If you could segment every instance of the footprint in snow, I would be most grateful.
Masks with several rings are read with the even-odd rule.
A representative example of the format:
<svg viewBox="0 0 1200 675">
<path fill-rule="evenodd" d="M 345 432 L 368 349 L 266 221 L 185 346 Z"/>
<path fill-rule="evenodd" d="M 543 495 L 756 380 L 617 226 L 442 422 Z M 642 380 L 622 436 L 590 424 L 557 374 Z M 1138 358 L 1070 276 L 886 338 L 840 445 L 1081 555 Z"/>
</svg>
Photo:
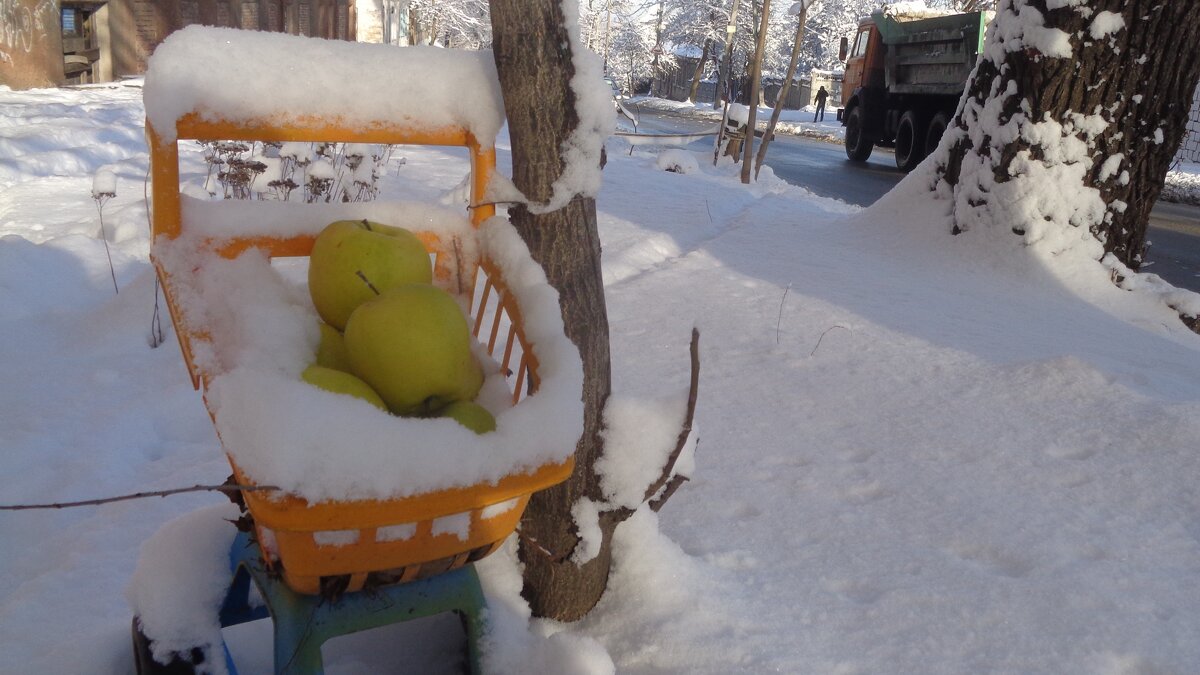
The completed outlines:
<svg viewBox="0 0 1200 675">
<path fill-rule="evenodd" d="M 957 557 L 966 562 L 978 565 L 997 575 L 1015 579 L 1024 577 L 1031 573 L 1036 567 L 1034 562 L 1016 554 L 986 545 L 956 543 L 949 546 L 949 551 Z"/>
</svg>

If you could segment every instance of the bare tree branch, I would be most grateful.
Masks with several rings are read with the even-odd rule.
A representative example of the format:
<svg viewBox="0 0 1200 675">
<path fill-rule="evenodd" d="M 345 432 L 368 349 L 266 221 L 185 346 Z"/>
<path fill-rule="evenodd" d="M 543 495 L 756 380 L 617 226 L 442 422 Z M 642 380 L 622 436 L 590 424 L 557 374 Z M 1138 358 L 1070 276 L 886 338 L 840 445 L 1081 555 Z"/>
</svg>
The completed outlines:
<svg viewBox="0 0 1200 675">
<path fill-rule="evenodd" d="M 690 344 L 691 374 L 688 399 L 684 422 L 677 439 L 676 446 L 669 456 L 660 476 L 647 488 L 643 501 L 648 501 L 654 498 L 672 479 L 676 464 L 691 434 L 698 394 L 699 374 L 699 355 L 698 351 L 699 335 L 699 330 L 693 327 Z M 655 501 L 659 506 L 653 510 L 657 511 L 666 500 L 678 487 L 679 481 L 674 481 L 674 486 Z"/>
<path fill-rule="evenodd" d="M 196 485 L 189 487 L 136 493 L 111 497 L 69 502 L 34 504 L 0 505 L 0 511 L 12 511 L 46 509 L 57 509 L 98 505 L 123 501 L 156 497 L 164 497 L 183 493 L 212 491 L 221 492 L 263 491 L 276 491 L 282 488 L 269 485 L 238 485 L 225 484 L 221 485 Z"/>
</svg>

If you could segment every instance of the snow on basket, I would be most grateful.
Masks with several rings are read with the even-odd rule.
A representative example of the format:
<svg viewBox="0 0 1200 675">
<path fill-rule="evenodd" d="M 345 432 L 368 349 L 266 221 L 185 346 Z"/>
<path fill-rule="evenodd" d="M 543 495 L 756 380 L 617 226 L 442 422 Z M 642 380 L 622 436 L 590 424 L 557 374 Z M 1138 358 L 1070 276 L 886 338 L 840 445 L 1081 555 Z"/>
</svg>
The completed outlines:
<svg viewBox="0 0 1200 675">
<path fill-rule="evenodd" d="M 443 50 L 438 63 L 455 63 L 440 76 L 422 49 L 417 57 L 424 74 L 413 86 L 469 74 L 456 84 L 463 100 L 451 102 L 445 92 L 404 91 L 405 98 L 435 102 L 419 120 L 412 108 L 391 117 L 385 104 L 374 118 L 364 118 L 354 99 L 362 90 L 338 91 L 338 83 L 358 82 L 360 44 L 319 42 L 328 59 L 321 109 L 297 115 L 301 102 L 281 101 L 282 108 L 217 106 L 230 92 L 174 62 L 229 31 L 190 28 L 173 35 L 151 60 L 145 91 L 154 198 L 152 253 L 193 384 L 204 389 L 204 400 L 239 483 L 277 486 L 279 491 L 243 491 L 267 563 L 281 567 L 285 581 L 298 592 L 317 593 L 323 577 L 348 577 L 348 590 L 423 577 L 474 561 L 490 553 L 513 531 L 532 493 L 566 479 L 573 467 L 573 451 L 582 427 L 582 369 L 576 348 L 565 338 L 556 294 L 513 228 L 482 201 L 495 167 L 494 134 L 499 125 L 478 124 L 478 107 L 500 116 L 493 71 L 475 55 Z M 468 317 L 486 378 L 477 401 L 495 413 L 497 430 L 479 435 L 448 419 L 395 417 L 357 399 L 324 391 L 301 381 L 300 372 L 313 361 L 320 325 L 300 273 L 317 233 L 330 221 L 367 219 L 409 229 L 418 235 L 433 259 L 433 284 L 453 294 Z M 204 201 L 180 195 L 178 141 L 193 139 L 316 141 L 467 146 L 472 156 L 471 214 L 420 203 L 305 204 L 265 201 Z M 237 33 L 227 51 L 244 49 L 262 64 L 284 59 L 302 38 Z M 391 47 L 388 60 L 404 61 L 406 49 Z M 467 120 L 457 110 L 475 110 Z M 392 82 L 379 90 L 401 90 Z"/>
</svg>

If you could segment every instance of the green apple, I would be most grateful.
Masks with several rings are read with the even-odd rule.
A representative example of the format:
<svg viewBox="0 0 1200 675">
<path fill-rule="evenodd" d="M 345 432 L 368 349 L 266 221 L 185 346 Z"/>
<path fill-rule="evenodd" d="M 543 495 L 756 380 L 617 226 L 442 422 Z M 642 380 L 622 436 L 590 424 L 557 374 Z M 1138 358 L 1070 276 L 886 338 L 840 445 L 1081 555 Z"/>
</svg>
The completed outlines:
<svg viewBox="0 0 1200 675">
<path fill-rule="evenodd" d="M 454 401 L 438 412 L 438 416 L 453 419 L 463 426 L 479 434 L 495 431 L 496 427 L 496 421 L 493 415 L 487 409 L 475 402 L 462 400 L 464 401 Z"/>
<path fill-rule="evenodd" d="M 324 367 L 349 373 L 351 369 L 342 333 L 328 324 L 321 321 L 320 326 L 320 340 L 316 354 L 316 364 Z"/>
<path fill-rule="evenodd" d="M 448 292 L 428 284 L 406 284 L 388 290 L 359 306 L 350 317 L 344 335 L 353 373 L 371 385 L 380 395 L 393 413 L 400 415 L 422 415 L 438 409 L 452 401 L 473 399 L 483 384 L 483 374 L 471 351 L 472 337 L 465 316 L 455 299 Z"/>
<path fill-rule="evenodd" d="M 316 238 L 310 256 L 308 275 L 309 290 L 316 310 L 325 321 L 338 330 L 343 330 L 352 311 L 361 303 L 392 287 L 412 282 L 429 283 L 432 278 L 432 267 L 427 249 L 417 236 L 406 229 L 379 224 L 365 220 L 355 221 L 337 221 L 326 226 Z"/>
<path fill-rule="evenodd" d="M 309 366 L 302 372 L 301 377 L 305 382 L 334 393 L 343 394 L 353 396 L 368 402 L 385 412 L 388 410 L 386 404 L 376 391 L 368 384 L 359 378 L 349 373 L 314 364 Z"/>
</svg>

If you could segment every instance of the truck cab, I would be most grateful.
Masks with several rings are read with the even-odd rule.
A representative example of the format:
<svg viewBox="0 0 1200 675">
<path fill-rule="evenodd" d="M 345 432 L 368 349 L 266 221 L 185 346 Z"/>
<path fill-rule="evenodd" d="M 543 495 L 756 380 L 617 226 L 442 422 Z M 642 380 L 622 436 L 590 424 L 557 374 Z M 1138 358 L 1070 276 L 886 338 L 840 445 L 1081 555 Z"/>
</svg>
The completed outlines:
<svg viewBox="0 0 1200 675">
<path fill-rule="evenodd" d="M 864 87 L 881 87 L 884 83 L 883 59 L 884 47 L 878 31 L 870 17 L 861 20 L 852 42 L 843 39 L 839 59 L 845 62 L 842 92 L 842 107 L 848 109 L 852 98 Z"/>
</svg>

